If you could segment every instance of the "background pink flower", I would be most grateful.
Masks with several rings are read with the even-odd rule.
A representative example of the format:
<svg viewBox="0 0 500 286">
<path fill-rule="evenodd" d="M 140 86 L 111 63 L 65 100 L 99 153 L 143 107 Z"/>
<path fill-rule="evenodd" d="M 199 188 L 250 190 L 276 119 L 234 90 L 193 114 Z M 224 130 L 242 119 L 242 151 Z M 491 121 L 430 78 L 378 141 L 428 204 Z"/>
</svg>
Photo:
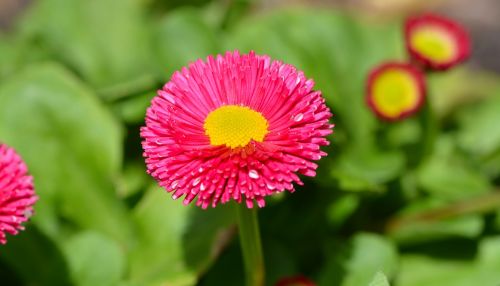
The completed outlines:
<svg viewBox="0 0 500 286">
<path fill-rule="evenodd" d="M 445 70 L 466 60 L 471 55 L 471 42 L 468 34 L 464 27 L 459 23 L 440 15 L 427 13 L 421 15 L 408 18 L 405 24 L 405 36 L 406 46 L 410 55 L 413 59 L 424 67 L 436 70 Z"/>
<path fill-rule="evenodd" d="M 425 101 L 426 93 L 426 85 L 424 75 L 419 69 L 407 63 L 397 62 L 385 62 L 371 70 L 367 80 L 366 101 L 371 110 L 380 118 L 384 120 L 393 121 L 401 120 L 417 113 L 421 108 Z"/>
</svg>

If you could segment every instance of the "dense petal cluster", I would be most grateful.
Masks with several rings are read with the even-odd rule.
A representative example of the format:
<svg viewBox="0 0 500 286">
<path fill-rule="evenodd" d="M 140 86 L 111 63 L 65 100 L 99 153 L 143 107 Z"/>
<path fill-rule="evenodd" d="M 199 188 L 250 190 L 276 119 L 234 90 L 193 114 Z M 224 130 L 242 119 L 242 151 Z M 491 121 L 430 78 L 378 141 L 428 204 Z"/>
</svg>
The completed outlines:
<svg viewBox="0 0 500 286">
<path fill-rule="evenodd" d="M 18 231 L 23 230 L 22 223 L 28 220 L 33 210 L 33 206 L 37 199 L 34 190 L 32 177 L 28 175 L 26 166 L 19 156 L 13 149 L 0 143 L 0 244 L 6 244 L 6 233 L 16 235 Z"/>
<path fill-rule="evenodd" d="M 405 24 L 405 35 L 406 45 L 411 57 L 423 66 L 427 68 L 438 70 L 445 70 L 467 59 L 470 55 L 471 50 L 470 43 L 470 39 L 465 29 L 458 23 L 442 16 L 431 14 L 425 14 L 418 16 L 409 18 Z"/>
<path fill-rule="evenodd" d="M 402 119 L 412 115 L 418 111 L 424 103 L 426 91 L 424 75 L 418 69 L 407 63 L 388 62 L 374 68 L 369 74 L 367 84 L 367 94 L 366 99 L 368 105 L 376 115 L 385 120 L 393 121 Z"/>
<path fill-rule="evenodd" d="M 313 82 L 292 66 L 252 53 L 242 55 L 236 51 L 214 57 L 209 56 L 206 61 L 199 60 L 175 73 L 153 100 L 146 116 L 146 126 L 141 128 L 142 143 L 148 171 L 175 199 L 182 197 L 185 205 L 197 198 L 196 205 L 204 208 L 233 200 L 240 202 L 244 201 L 250 209 L 256 201 L 260 208 L 265 205 L 264 197 L 285 190 L 294 191 L 293 183 L 302 184 L 298 174 L 315 177 L 317 165 L 313 162 L 326 155 L 319 147 L 330 144 L 325 137 L 332 132 L 332 126 L 328 121 L 332 115 L 319 91 L 313 91 Z"/>
</svg>

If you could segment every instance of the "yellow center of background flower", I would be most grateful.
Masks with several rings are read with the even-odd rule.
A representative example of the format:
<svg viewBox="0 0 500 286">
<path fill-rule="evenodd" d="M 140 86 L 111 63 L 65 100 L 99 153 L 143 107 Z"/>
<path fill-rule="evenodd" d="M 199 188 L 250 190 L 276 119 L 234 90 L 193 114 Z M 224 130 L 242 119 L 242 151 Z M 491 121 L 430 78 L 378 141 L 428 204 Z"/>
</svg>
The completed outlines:
<svg viewBox="0 0 500 286">
<path fill-rule="evenodd" d="M 418 29 L 412 34 L 411 39 L 411 44 L 414 48 L 416 50 L 424 56 L 434 61 L 439 62 L 444 62 L 448 61 L 454 57 L 456 52 L 455 42 L 451 36 L 447 32 L 442 30 L 442 29 L 430 27 L 423 27 Z"/>
<path fill-rule="evenodd" d="M 262 142 L 265 136 L 268 132 L 268 122 L 261 113 L 244 106 L 230 105 L 222 106 L 210 112 L 206 118 L 204 124 L 205 134 L 210 138 L 210 144 L 215 146 L 224 145 L 231 148 L 242 147 L 246 146 L 251 140 Z"/>
<path fill-rule="evenodd" d="M 377 110 L 388 117 L 395 117 L 399 115 L 403 112 L 415 107 L 418 102 L 418 91 L 416 83 L 410 74 L 400 70 L 389 70 L 379 76 L 375 81 L 373 89 L 373 101 Z"/>
</svg>

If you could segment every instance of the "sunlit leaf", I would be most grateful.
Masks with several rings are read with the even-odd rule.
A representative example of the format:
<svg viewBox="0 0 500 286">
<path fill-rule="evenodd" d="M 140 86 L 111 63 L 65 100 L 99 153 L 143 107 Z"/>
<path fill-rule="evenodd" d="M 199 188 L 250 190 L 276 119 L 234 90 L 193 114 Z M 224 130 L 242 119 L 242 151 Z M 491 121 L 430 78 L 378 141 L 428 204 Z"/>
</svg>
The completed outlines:
<svg viewBox="0 0 500 286">
<path fill-rule="evenodd" d="M 398 277 L 397 285 L 406 286 L 429 285 L 427 286 L 451 285 L 462 286 L 475 285 L 494 286 L 498 285 L 499 280 L 498 271 L 500 267 L 500 239 L 498 236 L 486 239 L 481 242 L 475 260 L 454 259 L 450 259 L 414 254 L 403 256 L 402 261 L 401 271 Z M 456 251 L 460 251 L 460 248 L 452 248 Z M 451 245 L 449 245 L 451 252 Z"/>
<path fill-rule="evenodd" d="M 204 218 L 195 212 L 199 211 L 195 206 L 186 207 L 179 201 L 175 201 L 162 189 L 156 187 L 149 190 L 134 211 L 133 219 L 137 226 L 138 238 L 138 244 L 131 254 L 131 282 L 141 285 L 193 285 L 197 280 L 198 275 L 205 270 L 217 256 L 221 249 L 226 221 L 231 221 L 232 212 L 228 215 L 225 209 L 220 209 Z M 201 221 L 206 221 L 203 225 L 197 226 Z"/>
<path fill-rule="evenodd" d="M 36 1 L 24 18 L 21 26 L 25 38 L 29 41 L 38 41 L 43 43 L 56 58 L 67 63 L 102 93 L 112 97 L 123 90 L 119 86 L 125 84 L 127 88 L 126 92 L 133 90 L 140 91 L 154 84 L 152 68 L 154 56 L 152 52 L 150 33 L 151 29 L 147 21 L 141 1 L 129 0 L 45 0 Z"/>
<path fill-rule="evenodd" d="M 486 193 L 491 190 L 491 186 L 487 177 L 464 158 L 458 154 L 452 138 L 443 136 L 436 142 L 435 151 L 432 157 L 421 166 L 418 171 L 418 181 L 421 187 L 428 192 L 438 197 L 450 200 L 454 200 L 458 199 Z"/>
<path fill-rule="evenodd" d="M 333 225 L 337 227 L 340 225 L 359 207 L 360 201 L 359 197 L 353 194 L 349 194 L 351 195 L 346 195 L 341 197 L 333 203 L 328 207 L 328 216 L 329 222 Z"/>
<path fill-rule="evenodd" d="M 362 233 L 356 235 L 346 247 L 341 247 L 338 253 L 332 253 L 320 277 L 319 285 L 335 285 L 348 286 L 369 285 L 376 273 L 381 271 L 390 276 L 394 275 L 397 269 L 397 263 L 398 255 L 395 247 L 391 242 L 380 236 L 366 233 Z"/>
<path fill-rule="evenodd" d="M 338 180 L 341 187 L 344 190 L 359 191 L 367 190 L 380 191 L 382 184 L 396 178 L 399 173 L 403 170 L 405 163 L 405 158 L 401 152 L 384 152 L 373 150 L 366 150 L 360 151 L 356 149 L 350 149 L 347 153 L 343 153 L 337 160 L 338 163 L 332 171 L 332 175 Z"/>
<path fill-rule="evenodd" d="M 398 221 L 398 225 L 392 225 L 390 235 L 401 244 L 416 244 L 435 240 L 439 240 L 456 237 L 469 238 L 473 239 L 479 236 L 483 230 L 484 224 L 483 218 L 477 214 L 470 214 L 448 218 L 441 218 L 438 213 L 433 217 L 433 211 L 439 208 L 447 205 L 446 201 L 434 199 L 422 199 L 414 201 L 406 208 L 401 211 L 400 215 L 401 221 Z M 428 214 L 412 219 L 408 219 L 419 214 Z"/>
<path fill-rule="evenodd" d="M 119 281 L 123 278 L 126 268 L 125 252 L 116 241 L 110 239 L 96 232 L 89 231 L 76 234 L 64 243 L 64 248 L 65 256 L 67 257 L 71 275 L 76 286 L 92 286 L 96 285 L 109 286 L 117 285 Z"/>
<path fill-rule="evenodd" d="M 368 286 L 390 286 L 389 282 L 388 282 L 387 278 L 383 272 L 377 272 L 374 277 L 373 279 Z"/>
</svg>

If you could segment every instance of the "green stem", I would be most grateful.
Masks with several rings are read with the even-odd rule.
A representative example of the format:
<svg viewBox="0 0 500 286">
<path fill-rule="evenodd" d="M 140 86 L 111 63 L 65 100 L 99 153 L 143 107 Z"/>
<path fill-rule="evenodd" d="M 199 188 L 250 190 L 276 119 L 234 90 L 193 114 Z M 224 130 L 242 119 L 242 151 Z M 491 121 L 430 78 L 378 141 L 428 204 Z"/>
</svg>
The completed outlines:
<svg viewBox="0 0 500 286">
<path fill-rule="evenodd" d="M 433 154 L 438 133 L 439 133 L 439 123 L 433 111 L 431 102 L 428 97 L 418 115 L 418 120 L 421 127 L 421 134 L 417 144 L 410 147 L 409 151 L 408 160 L 409 168 L 413 171 L 418 168 Z"/>
<path fill-rule="evenodd" d="M 421 161 L 423 161 L 433 153 L 434 149 L 435 142 L 439 131 L 438 122 L 434 113 L 431 102 L 429 97 L 424 104 L 422 112 L 423 137 L 421 157 Z"/>
<path fill-rule="evenodd" d="M 238 214 L 239 226 L 239 233 L 244 263 L 246 279 L 246 286 L 264 286 L 264 264 L 259 229 L 257 211 L 256 209 L 248 209 L 244 203 L 236 205 Z"/>
</svg>

